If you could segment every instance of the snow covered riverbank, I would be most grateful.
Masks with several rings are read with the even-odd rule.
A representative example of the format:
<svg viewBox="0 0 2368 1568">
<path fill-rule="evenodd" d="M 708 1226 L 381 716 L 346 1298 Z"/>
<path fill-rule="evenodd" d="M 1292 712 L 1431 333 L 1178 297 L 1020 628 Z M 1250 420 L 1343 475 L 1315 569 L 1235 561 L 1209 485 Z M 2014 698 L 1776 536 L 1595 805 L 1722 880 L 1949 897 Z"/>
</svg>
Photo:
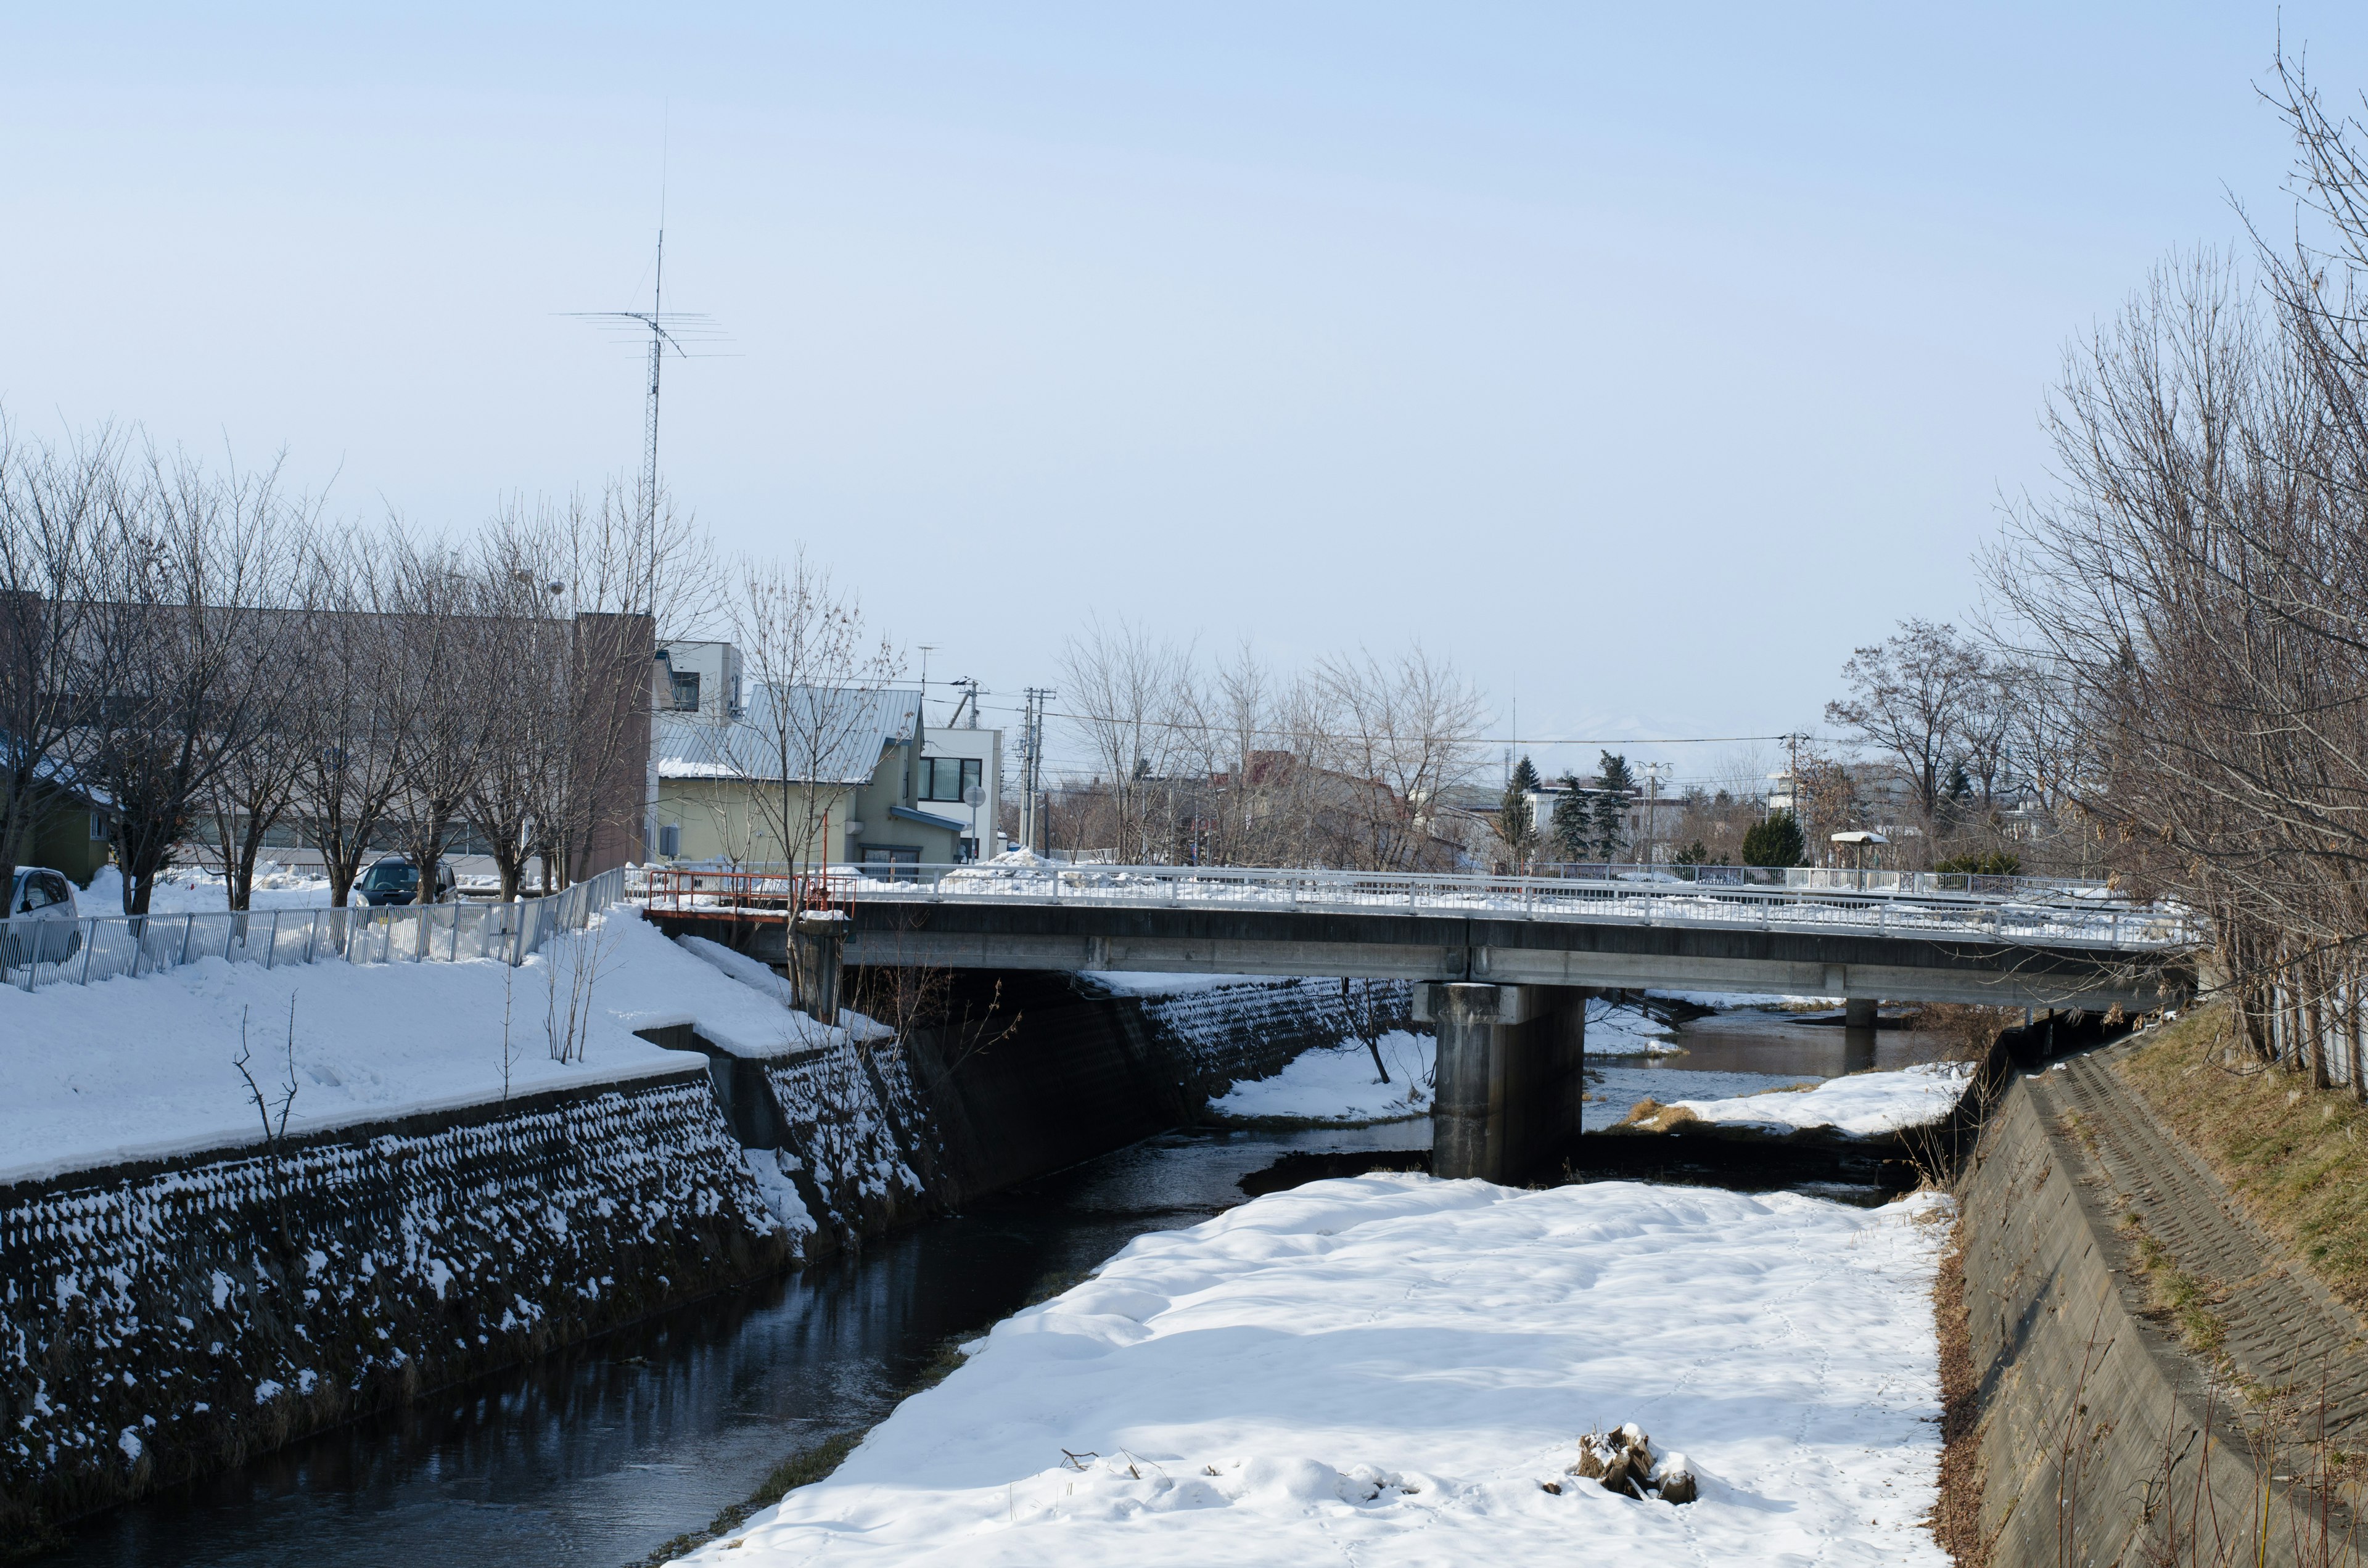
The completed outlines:
<svg viewBox="0 0 2368 1568">
<path fill-rule="evenodd" d="M 835 1034 L 666 939 L 629 907 L 610 910 L 582 948 L 595 975 L 577 1061 L 553 1062 L 545 1026 L 555 1003 L 564 1028 L 570 994 L 564 972 L 554 996 L 551 963 L 570 964 L 578 948 L 572 937 L 513 971 L 495 960 L 350 966 L 336 960 L 270 969 L 209 959 L 155 974 L 25 992 L 0 987 L 0 1180 L 36 1178 L 57 1171 L 256 1139 L 257 1111 L 234 1063 L 244 1021 L 255 1079 L 276 1107 L 286 1083 L 292 1001 L 296 1094 L 286 1126 L 291 1133 L 442 1106 L 494 1099 L 503 1094 L 506 1012 L 511 1094 L 643 1076 L 696 1060 L 636 1037 L 636 1030 L 688 1022 L 728 1050 L 763 1056 L 819 1043 Z"/>
<path fill-rule="evenodd" d="M 995 1564 L 1604 1562 L 1942 1564 L 1919 1520 L 1935 1494 L 1939 1402 L 1930 1290 L 1945 1227 L 1945 1200 L 1924 1194 L 1872 1211 L 1799 1196 L 1603 1183 L 1532 1192 L 1412 1176 L 1368 1176 L 1269 1195 L 1191 1229 L 1139 1237 L 1081 1286 L 998 1324 L 947 1381 L 907 1401 L 825 1482 L 799 1491 L 693 1561 L 748 1565 L 836 1561 Z M 1702 1497 L 1686 1507 L 1614 1495 L 1566 1474 L 1583 1433 L 1633 1420 L 1690 1461 Z"/>
<path fill-rule="evenodd" d="M 1782 1134 L 1815 1129 L 1827 1130 L 1850 1138 L 1874 1138 L 1942 1121 L 1952 1112 L 1973 1082 L 1973 1066 L 1963 1062 L 1930 1062 L 1893 1071 L 1860 1073 L 1830 1080 L 1792 1093 L 1784 1090 L 1748 1092 L 1739 1097 L 1680 1100 L 1666 1106 L 1659 1121 L 1679 1112 L 1684 1119 L 1725 1129 Z"/>
</svg>

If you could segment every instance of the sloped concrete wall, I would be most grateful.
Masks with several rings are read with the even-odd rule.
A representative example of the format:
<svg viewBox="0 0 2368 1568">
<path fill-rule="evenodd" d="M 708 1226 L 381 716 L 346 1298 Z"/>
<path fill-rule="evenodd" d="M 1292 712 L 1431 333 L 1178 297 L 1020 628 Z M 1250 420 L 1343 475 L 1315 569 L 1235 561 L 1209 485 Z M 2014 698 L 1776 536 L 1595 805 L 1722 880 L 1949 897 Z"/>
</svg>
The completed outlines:
<svg viewBox="0 0 2368 1568">
<path fill-rule="evenodd" d="M 0 1188 L 0 1534 L 19 1533 L 238 1460 L 302 1435 L 786 1267 L 791 1252 L 715 1104 L 703 1067 L 613 1088 L 564 1091 L 290 1139 L 276 1152 L 257 1145 Z"/>
<path fill-rule="evenodd" d="M 2249 1443 L 2231 1415 L 2235 1393 L 2208 1394 L 2205 1369 L 2147 1316 L 2100 1193 L 2085 1182 L 2079 1151 L 2046 1119 L 2028 1082 L 2017 1076 L 2001 1094 L 1961 1184 L 1966 1298 L 1979 1393 L 1983 1529 L 1995 1537 L 1993 1568 L 2037 1568 L 2062 1563 L 2291 1563 L 2308 1558 L 2295 1547 L 2311 1534 L 2282 1494 L 2264 1498 Z"/>
</svg>

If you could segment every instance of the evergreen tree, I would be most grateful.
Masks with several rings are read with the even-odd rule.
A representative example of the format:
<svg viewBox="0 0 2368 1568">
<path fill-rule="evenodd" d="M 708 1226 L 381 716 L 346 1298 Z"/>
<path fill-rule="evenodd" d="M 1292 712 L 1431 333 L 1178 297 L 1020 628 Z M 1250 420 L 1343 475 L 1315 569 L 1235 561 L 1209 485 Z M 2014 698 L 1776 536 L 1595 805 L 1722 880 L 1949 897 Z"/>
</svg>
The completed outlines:
<svg viewBox="0 0 2368 1568">
<path fill-rule="evenodd" d="M 1529 795 L 1540 788 L 1540 778 L 1530 757 L 1524 755 L 1514 767 L 1501 802 L 1498 823 L 1499 835 L 1509 849 L 1517 865 L 1530 858 L 1536 841 L 1536 824 Z"/>
<path fill-rule="evenodd" d="M 1560 791 L 1553 811 L 1551 824 L 1556 856 L 1566 862 L 1588 860 L 1592 844 L 1592 815 L 1590 796 L 1575 774 L 1566 773 L 1560 781 Z"/>
<path fill-rule="evenodd" d="M 1777 811 L 1747 831 L 1742 846 L 1743 862 L 1750 866 L 1788 868 L 1804 864 L 1806 841 L 1796 818 L 1789 811 Z"/>
<path fill-rule="evenodd" d="M 1616 859 L 1622 846 L 1626 811 L 1634 790 L 1634 778 L 1623 756 L 1604 752 L 1600 754 L 1598 793 L 1593 809 L 1598 850 L 1605 860 Z"/>
</svg>

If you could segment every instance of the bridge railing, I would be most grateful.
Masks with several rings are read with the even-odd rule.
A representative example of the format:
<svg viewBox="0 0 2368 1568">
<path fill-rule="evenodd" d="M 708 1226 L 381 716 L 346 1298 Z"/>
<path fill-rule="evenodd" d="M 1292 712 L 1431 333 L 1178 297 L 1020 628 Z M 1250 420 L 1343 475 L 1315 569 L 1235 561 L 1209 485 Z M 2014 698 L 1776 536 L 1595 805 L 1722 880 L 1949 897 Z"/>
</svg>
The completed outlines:
<svg viewBox="0 0 2368 1568">
<path fill-rule="evenodd" d="M 1738 886 L 2012 899 L 2076 897 L 2100 902 L 2130 902 L 2126 894 L 2102 881 L 2084 879 L 2025 877 L 1978 873 L 1888 870 L 1841 868 L 1576 862 L 1538 864 L 1530 868 L 1528 875 L 1553 880 L 1679 882 L 1707 886 Z"/>
<path fill-rule="evenodd" d="M 897 868 L 895 881 L 864 878 L 861 868 L 841 868 L 852 902 L 1023 902 L 1211 909 L 1333 909 L 1773 929 L 1780 928 L 2103 947 L 2144 952 L 2185 948 L 2202 939 L 2201 926 L 2181 908 L 2103 903 L 2077 897 L 1922 901 L 1897 892 L 1711 884 L 1260 869 L 976 864 Z"/>
<path fill-rule="evenodd" d="M 560 932 L 581 929 L 594 914 L 626 897 L 625 871 L 615 868 L 547 897 L 511 903 L 300 908 L 87 918 L 72 922 L 17 919 L 0 924 L 0 981 L 25 989 L 147 974 L 210 958 L 271 968 L 337 958 L 358 964 L 499 959 L 518 964 Z"/>
</svg>

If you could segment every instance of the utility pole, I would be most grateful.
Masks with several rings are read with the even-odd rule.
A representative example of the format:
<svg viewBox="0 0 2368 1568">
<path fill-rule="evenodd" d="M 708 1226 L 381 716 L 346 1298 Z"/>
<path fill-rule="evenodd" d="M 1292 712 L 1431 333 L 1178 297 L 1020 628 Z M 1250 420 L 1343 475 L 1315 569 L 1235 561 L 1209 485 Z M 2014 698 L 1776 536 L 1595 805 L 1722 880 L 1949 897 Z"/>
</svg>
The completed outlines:
<svg viewBox="0 0 2368 1568">
<path fill-rule="evenodd" d="M 1039 847 L 1040 796 L 1042 786 L 1042 726 L 1045 702 L 1057 695 L 1052 688 L 1026 687 L 1022 738 L 1023 758 L 1023 843 L 1031 854 L 1046 853 Z"/>
<path fill-rule="evenodd" d="M 1799 748 L 1811 738 L 1806 734 L 1796 731 L 1779 737 L 1788 747 L 1788 810 L 1797 822 L 1801 818 L 1800 799 Z"/>
<path fill-rule="evenodd" d="M 1653 848 L 1657 828 L 1657 787 L 1663 778 L 1674 766 L 1666 762 L 1649 762 L 1642 765 L 1646 776 L 1648 796 L 1643 861 L 1648 869 L 1654 862 Z"/>
</svg>

